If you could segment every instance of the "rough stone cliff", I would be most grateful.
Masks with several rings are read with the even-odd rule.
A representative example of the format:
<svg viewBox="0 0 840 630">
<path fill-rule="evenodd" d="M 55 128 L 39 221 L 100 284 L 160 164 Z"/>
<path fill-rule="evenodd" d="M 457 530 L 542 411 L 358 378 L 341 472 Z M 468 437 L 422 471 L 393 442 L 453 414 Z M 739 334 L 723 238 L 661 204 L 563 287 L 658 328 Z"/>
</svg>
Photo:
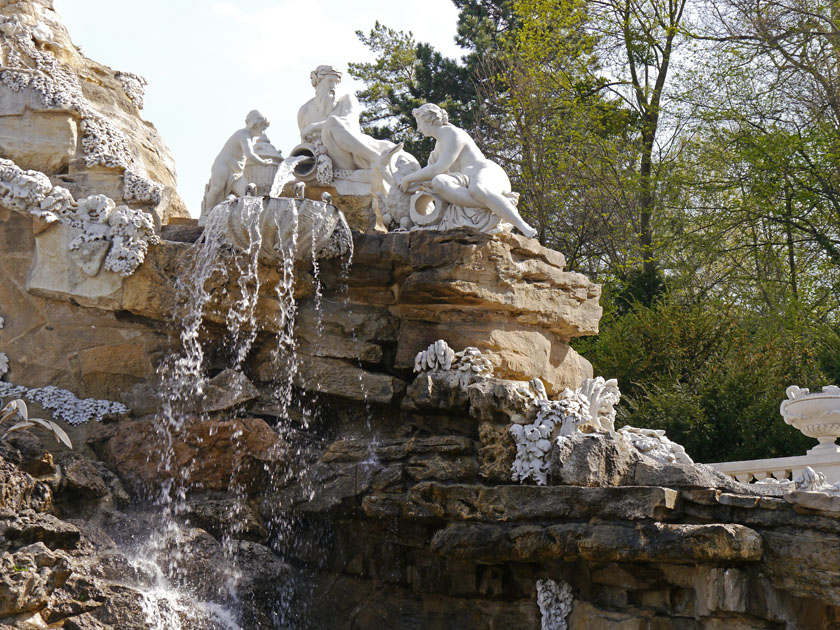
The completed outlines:
<svg viewBox="0 0 840 630">
<path fill-rule="evenodd" d="M 475 346 L 490 353 L 499 375 L 524 379 L 540 373 L 551 393 L 575 386 L 591 374 L 591 366 L 568 345 L 573 337 L 597 332 L 599 288 L 579 274 L 563 272 L 563 256 L 519 236 L 492 237 L 463 231 L 451 233 L 355 234 L 355 259 L 345 282 L 340 261 L 324 261 L 320 266 L 321 295 L 315 298 L 312 271 L 301 264 L 296 285 L 301 387 L 380 403 L 398 402 L 410 377 L 416 353 L 441 337 L 455 347 Z M 168 347 L 167 330 L 171 331 L 179 264 L 188 259 L 191 243 L 165 240 L 149 249 L 145 262 L 128 278 L 103 270 L 96 278 L 77 273 L 83 279 L 75 284 L 63 280 L 72 264 L 62 252 L 66 240 L 47 241 L 34 257 L 39 243 L 64 226 L 45 227 L 40 219 L 0 206 L 5 246 L 0 251 L 0 263 L 6 271 L 0 279 L 0 314 L 7 320 L 0 347 L 11 359 L 8 380 L 29 387 L 56 385 L 89 397 L 101 397 L 132 404 L 136 392 L 146 396 L 154 385 L 156 367 Z M 281 305 L 273 295 L 280 277 L 276 268 L 261 265 L 259 316 L 269 333 Z M 226 294 L 206 316 L 209 321 L 222 324 L 239 291 L 235 281 L 208 286 L 211 293 Z M 248 377 L 256 381 L 271 381 L 264 359 L 273 344 L 269 336 L 253 350 Z M 193 227 L 164 228 L 162 238 L 195 239 Z"/>
<path fill-rule="evenodd" d="M 0 157 L 12 160 L 22 168 L 44 172 L 56 184 L 66 188 L 78 199 L 92 194 L 103 195 L 153 213 L 158 223 L 167 223 L 170 217 L 189 217 L 188 213 L 175 188 L 175 165 L 168 148 L 153 126 L 141 118 L 145 79 L 128 71 L 116 71 L 86 58 L 74 44 L 50 0 L 26 1 L 0 0 Z"/>
<path fill-rule="evenodd" d="M 597 333 L 599 286 L 565 269 L 562 255 L 523 237 L 472 232 L 353 233 L 353 264 L 341 257 L 246 264 L 228 244 L 215 251 L 220 265 L 199 278 L 207 305 L 196 314 L 182 293 L 199 258 L 202 230 L 189 224 L 163 225 L 182 208 L 174 192 L 174 170 L 163 143 L 137 113 L 143 80 L 90 62 L 73 46 L 48 1 L 0 4 L 0 399 L 25 398 L 33 415 L 56 419 L 76 445 L 69 452 L 38 426 L 0 438 L 0 628 L 86 630 L 381 629 L 721 629 L 840 628 L 840 498 L 778 486 L 741 485 L 705 467 L 641 450 L 622 431 L 584 426 L 555 441 L 539 434 L 538 415 L 593 375 L 590 364 L 568 345 L 575 337 Z M 532 435 L 546 485 L 512 482 L 522 447 L 510 428 Z M 194 389 L 176 401 L 166 369 L 180 363 L 197 372 Z M 181 337 L 191 317 L 198 319 L 186 341 L 194 353 L 184 356 Z"/>
<path fill-rule="evenodd" d="M 269 416 L 245 415 L 236 421 L 224 410 L 215 419 L 189 425 L 176 437 L 177 469 L 190 466 L 197 484 L 186 494 L 178 536 L 151 550 L 139 544 L 156 525 L 159 508 L 142 500 L 170 479 L 148 457 L 163 446 L 151 420 L 125 418 L 100 426 L 88 439 L 86 453 L 47 452 L 40 442 L 24 435 L 3 446 L 0 562 L 7 567 L 0 590 L 0 627 L 37 628 L 45 621 L 63 628 L 143 628 L 156 577 L 150 567 L 137 566 L 136 553 L 168 558 L 178 549 L 182 560 L 164 571 L 195 602 L 213 602 L 237 611 L 242 628 L 602 628 L 837 628 L 840 551 L 837 499 L 814 493 L 743 486 L 705 467 L 657 461 L 638 452 L 616 433 L 580 433 L 552 453 L 547 486 L 511 484 L 509 476 L 515 453 L 508 431 L 512 418 L 529 412 L 516 392 L 520 383 L 487 377 L 472 379 L 453 371 L 431 371 L 412 382 L 401 405 L 366 418 L 363 403 L 332 397 L 318 401 L 319 418 L 278 438 Z M 183 612 L 184 628 L 223 628 L 218 619 L 197 608 Z M 232 562 L 240 575 L 234 599 L 227 590 Z"/>
</svg>

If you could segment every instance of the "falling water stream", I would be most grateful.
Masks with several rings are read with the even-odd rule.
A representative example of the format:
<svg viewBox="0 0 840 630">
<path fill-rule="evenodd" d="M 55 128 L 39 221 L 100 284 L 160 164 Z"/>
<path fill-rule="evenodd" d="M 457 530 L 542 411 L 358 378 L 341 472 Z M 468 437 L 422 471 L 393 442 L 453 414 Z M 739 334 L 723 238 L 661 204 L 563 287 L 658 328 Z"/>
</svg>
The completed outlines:
<svg viewBox="0 0 840 630">
<path fill-rule="evenodd" d="M 198 600 L 185 590 L 175 587 L 165 573 L 157 557 L 153 555 L 142 555 L 144 550 L 128 558 L 132 567 L 150 577 L 150 582 L 142 592 L 141 604 L 148 630 L 242 630 L 232 609 L 217 603 Z"/>
<path fill-rule="evenodd" d="M 225 567 L 225 584 L 219 584 L 219 596 L 228 606 L 201 601 L 181 585 L 186 583 L 186 569 L 182 552 L 184 532 L 178 518 L 187 512 L 187 493 L 191 485 L 191 472 L 189 468 L 176 469 L 174 444 L 190 422 L 206 420 L 197 404 L 206 390 L 205 355 L 200 336 L 205 314 L 214 303 L 228 298 L 228 278 L 235 278 L 238 295 L 233 297 L 231 307 L 226 314 L 226 346 L 229 350 L 232 367 L 240 368 L 256 337 L 255 312 L 259 287 L 258 256 L 261 239 L 259 218 L 263 208 L 261 198 L 247 197 L 242 199 L 242 222 L 249 236 L 249 247 L 240 251 L 234 250 L 226 240 L 226 212 L 212 212 L 202 235 L 193 248 L 190 269 L 179 275 L 175 288 L 176 300 L 175 322 L 179 322 L 181 352 L 168 357 L 159 370 L 161 378 L 161 411 L 156 430 L 164 445 L 157 468 L 169 480 L 163 484 L 156 499 L 161 508 L 160 526 L 138 550 L 133 561 L 153 577 L 152 585 L 143 592 L 143 607 L 149 627 L 161 630 L 181 630 L 184 618 L 189 618 L 189 628 L 240 630 L 234 611 L 238 574 L 232 544 L 236 531 L 225 532 L 221 544 L 232 562 Z M 234 486 L 230 488 L 237 497 L 242 490 Z M 237 514 L 231 514 L 230 523 L 238 523 Z M 212 293 L 208 285 L 222 288 Z"/>
<path fill-rule="evenodd" d="M 184 534 L 180 518 L 188 512 L 187 494 L 193 484 L 190 467 L 176 470 L 175 444 L 188 426 L 208 419 L 198 404 L 207 389 L 206 359 L 201 337 L 207 314 L 222 304 L 230 305 L 224 315 L 225 336 L 222 346 L 230 368 L 240 372 L 260 333 L 257 311 L 260 286 L 259 263 L 263 239 L 264 199 L 259 197 L 244 197 L 212 212 L 203 233 L 191 250 L 190 267 L 180 274 L 176 284 L 176 307 L 172 320 L 178 328 L 181 352 L 168 357 L 159 369 L 161 384 L 161 410 L 156 427 L 163 444 L 159 462 L 161 476 L 169 479 L 155 498 L 161 509 L 160 526 L 134 554 L 135 567 L 153 579 L 143 594 L 143 607 L 150 629 L 162 630 L 240 630 L 236 593 L 240 576 L 237 560 L 241 507 L 248 497 L 237 470 L 231 471 L 229 493 L 233 499 L 221 541 L 226 560 L 224 584 L 218 584 L 215 602 L 204 602 L 187 588 L 187 570 L 182 551 Z M 294 298 L 300 209 L 298 200 L 285 199 L 284 221 L 292 221 L 291 238 L 274 245 L 280 278 L 274 290 L 276 306 L 270 328 L 275 336 L 269 358 L 274 379 L 273 395 L 278 421 L 275 428 L 281 440 L 276 444 L 294 444 L 293 409 L 293 387 L 298 370 L 295 334 L 297 306 Z M 313 230 L 311 252 L 317 336 L 322 334 L 322 286 Z M 237 203 L 247 243 L 233 247 L 227 236 L 227 209 Z M 332 239 L 345 240 L 336 247 L 350 253 L 342 272 L 346 280 L 352 255 L 352 238 L 342 216 L 343 229 L 336 232 Z M 276 515 L 267 525 L 275 540 L 282 540 L 292 531 L 289 521 Z M 274 617 L 284 624 L 289 601 L 280 601 Z M 233 433 L 230 449 L 244 449 L 242 430 Z M 288 478 L 271 478 L 269 486 L 280 486 L 290 482 Z M 278 175 L 271 191 L 281 190 L 285 182 Z M 305 429 L 309 418 L 305 409 L 299 421 Z M 293 449 L 282 453 L 284 458 L 293 458 L 299 454 Z M 294 164 L 290 164 L 282 170 L 288 179 Z"/>
</svg>

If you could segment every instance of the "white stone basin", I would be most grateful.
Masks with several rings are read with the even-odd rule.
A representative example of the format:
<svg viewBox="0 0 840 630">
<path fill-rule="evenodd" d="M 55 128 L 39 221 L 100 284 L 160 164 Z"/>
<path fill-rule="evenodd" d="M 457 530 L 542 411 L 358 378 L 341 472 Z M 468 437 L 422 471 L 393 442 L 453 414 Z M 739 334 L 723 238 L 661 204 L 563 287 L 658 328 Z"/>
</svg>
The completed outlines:
<svg viewBox="0 0 840 630">
<path fill-rule="evenodd" d="M 245 250 L 249 249 L 253 238 L 258 234 L 261 240 L 259 257 L 262 262 L 282 262 L 284 252 L 291 252 L 297 260 L 309 260 L 327 245 L 335 229 L 349 229 L 340 210 L 334 206 L 323 201 L 273 197 L 244 197 L 215 207 L 212 213 L 223 212 L 227 240 L 233 245 Z M 254 206 L 257 202 L 263 205 L 256 216 Z"/>
<path fill-rule="evenodd" d="M 836 438 L 840 436 L 840 387 L 834 386 L 824 386 L 821 392 L 810 393 L 809 390 L 794 385 L 786 388 L 788 398 L 780 404 L 780 412 L 786 423 L 794 426 L 807 436 L 818 439 L 820 443 L 806 453 L 815 454 L 833 452 L 840 452 L 840 448 L 835 443 Z"/>
</svg>

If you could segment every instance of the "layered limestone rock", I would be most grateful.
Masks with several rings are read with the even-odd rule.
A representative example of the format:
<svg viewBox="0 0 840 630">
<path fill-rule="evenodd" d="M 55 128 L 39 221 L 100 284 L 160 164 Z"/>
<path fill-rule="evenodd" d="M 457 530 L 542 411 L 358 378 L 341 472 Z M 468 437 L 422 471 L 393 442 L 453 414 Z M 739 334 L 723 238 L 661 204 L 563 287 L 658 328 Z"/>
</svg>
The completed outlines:
<svg viewBox="0 0 840 630">
<path fill-rule="evenodd" d="M 70 390 L 79 396 L 121 399 L 134 386 L 145 382 L 154 375 L 157 360 L 169 347 L 165 333 L 140 321 L 118 316 L 114 311 L 80 306 L 70 301 L 38 296 L 27 290 L 35 247 L 34 219 L 0 206 L 0 289 L 0 315 L 5 321 L 0 340 L 2 351 L 9 356 L 9 371 L 5 379 L 20 385 L 39 387 L 53 385 Z"/>
<path fill-rule="evenodd" d="M 264 495 L 260 507 L 266 519 L 277 518 L 278 505 L 302 515 L 295 543 L 305 547 L 310 535 L 331 552 L 305 589 L 318 585 L 313 623 L 338 628 L 440 628 L 546 627 L 574 628 L 830 628 L 840 612 L 838 558 L 838 514 L 827 501 L 808 505 L 777 487 L 741 485 L 706 467 L 677 462 L 663 462 L 646 455 L 618 433 L 578 434 L 554 451 L 548 486 L 510 484 L 510 471 L 516 454 L 507 428 L 524 411 L 515 393 L 519 384 L 489 377 L 465 381 L 454 371 L 430 371 L 409 385 L 398 427 L 379 424 L 378 439 L 348 431 L 324 444 L 302 487 L 313 489 L 311 495 L 289 488 Z M 546 584 L 554 583 L 557 598 L 545 594 Z M 354 602 L 350 619 L 343 603 Z M 319 525 L 329 523 L 329 535 Z"/>
<path fill-rule="evenodd" d="M 742 485 L 692 460 L 656 432 L 615 427 L 609 413 L 618 401 L 616 382 L 593 379 L 591 366 L 568 345 L 573 338 L 597 333 L 600 289 L 583 276 L 565 271 L 563 256 L 523 237 L 474 231 L 378 233 L 375 197 L 333 198 L 354 226 L 353 257 L 303 257 L 263 256 L 254 249 L 251 265 L 228 243 L 221 243 L 205 275 L 188 276 L 201 253 L 194 245 L 202 230 L 188 224 L 156 226 L 132 213 L 138 208 L 165 223 L 180 207 L 165 147 L 138 115 L 144 80 L 88 62 L 72 45 L 48 1 L 0 2 L 0 350 L 0 396 L 26 396 L 39 413 L 60 412 L 72 425 L 73 452 L 45 449 L 37 436 L 22 430 L 0 439 L 0 627 L 137 630 L 153 625 L 194 630 L 283 627 L 352 629 L 561 628 L 832 628 L 840 618 L 840 509 L 837 497 L 787 485 Z M 157 374 L 177 362 L 183 313 L 195 318 L 186 338 L 198 377 L 179 415 L 160 410 L 173 402 Z M 182 289 L 186 278 L 199 278 L 203 309 L 191 312 Z M 249 340 L 231 370 L 235 336 Z M 238 201 L 247 212 L 255 197 Z"/>
<path fill-rule="evenodd" d="M 19 436 L 13 443 L 0 443 L 0 627 L 21 629 L 55 627 L 71 630 L 142 630 L 156 623 L 178 623 L 177 627 L 207 630 L 226 630 L 231 627 L 223 612 L 230 603 L 230 593 L 225 585 L 235 576 L 224 546 L 204 529 L 187 525 L 149 541 L 150 524 L 160 519 L 157 510 L 129 509 L 131 499 L 118 478 L 100 462 L 72 453 L 58 453 L 55 463 L 36 438 Z M 247 616 L 241 619 L 244 628 L 270 627 L 273 603 L 282 594 L 288 569 L 267 546 L 244 538 L 265 539 L 263 524 L 257 519 L 240 530 L 240 539 L 233 542 L 241 576 L 237 578 L 238 593 L 252 603 Z M 193 500 L 190 513 L 195 522 L 210 530 L 229 520 L 232 506 L 211 500 Z M 191 560 L 180 564 L 179 575 L 167 569 L 166 559 L 176 551 Z M 189 595 L 179 593 L 173 585 L 186 579 L 194 586 Z M 31 474 L 21 469 L 40 459 L 40 467 Z M 246 523 L 247 504 L 236 509 Z"/>
<path fill-rule="evenodd" d="M 140 628 L 147 614 L 150 567 L 140 571 L 125 554 L 126 542 L 150 531 L 157 515 L 142 508 L 147 498 L 171 491 L 173 478 L 188 481 L 175 520 L 180 530 L 178 577 L 196 589 L 193 598 L 233 607 L 244 630 L 257 629 L 293 617 L 304 627 L 357 628 L 563 628 L 829 628 L 840 613 L 837 503 L 806 492 L 785 493 L 785 488 L 745 486 L 681 457 L 663 457 L 640 443 L 647 436 L 600 422 L 601 433 L 576 433 L 549 448 L 545 487 L 511 482 L 518 451 L 510 427 L 531 424 L 546 392 L 504 358 L 514 352 L 486 343 L 494 330 L 523 331 L 560 341 L 595 329 L 598 287 L 562 270 L 560 257 L 523 239 L 454 232 L 355 236 L 355 262 L 348 275 L 341 260 L 321 261 L 317 281 L 312 268 L 298 268 L 297 386 L 301 394 L 282 409 L 272 397 L 271 348 L 277 344 L 267 324 L 244 367 L 254 385 L 241 372 L 220 371 L 195 401 L 196 415 L 168 427 L 160 418 L 126 418 L 88 425 L 86 437 L 73 433 L 80 454 L 44 453 L 43 447 L 18 441 L 0 449 L 0 527 L 4 528 L 0 564 L 28 569 L 7 575 L 0 589 L 0 624 L 56 623 L 64 618 L 66 628 Z M 24 343 L 30 333 L 60 333 L 93 322 L 120 335 L 89 364 L 91 384 L 107 383 L 128 358 L 120 343 L 160 341 L 166 313 L 174 308 L 173 279 L 191 244 L 171 239 L 150 247 L 146 262 L 123 283 L 114 311 L 74 305 L 69 296 L 35 297 L 24 288 L 33 236 L 4 256 L 18 266 L 0 285 L 44 320 L 35 331 L 13 328 L 18 312 L 6 314 L 0 343 Z M 239 298 L 237 283 L 210 278 L 215 300 L 204 314 L 208 372 L 219 370 L 212 353 L 223 350 L 223 316 Z M 271 322 L 280 270 L 263 266 L 259 322 Z M 134 417 L 157 410 L 146 377 L 134 381 Z M 11 357 L 10 377 L 22 376 L 38 349 L 1 346 Z M 197 619 L 194 605 L 184 628 L 215 628 L 213 618 Z M 233 565 L 244 575 L 231 592 L 219 593 Z M 74 360 L 90 347 L 53 369 L 73 381 Z M 32 218 L 10 212 L 10 224 L 31 229 Z M 191 240 L 196 236 L 182 228 L 164 230 L 164 236 Z M 592 384 L 590 415 L 617 401 L 614 396 L 595 404 Z M 449 340 L 428 347 L 427 329 Z M 167 558 L 176 543 L 163 541 L 155 548 Z M 89 344 L 78 334 L 64 344 Z"/>
<path fill-rule="evenodd" d="M 417 353 L 439 338 L 455 348 L 478 347 L 490 359 L 498 376 L 525 380 L 538 373 L 551 393 L 575 386 L 592 375 L 591 366 L 568 345 L 572 338 L 597 332 L 600 288 L 581 275 L 563 271 L 563 256 L 515 234 L 491 237 L 468 229 L 446 233 L 424 232 L 380 234 L 354 234 L 355 254 L 348 272 L 342 259 L 321 260 L 317 282 L 310 262 L 297 262 L 294 292 L 297 299 L 298 387 L 350 399 L 387 404 L 401 399 Z M 151 385 L 165 349 L 175 307 L 175 285 L 195 254 L 191 243 L 201 231 L 175 226 L 164 228 L 160 244 L 148 244 L 143 261 L 132 275 L 123 275 L 103 269 L 91 277 L 76 265 L 63 241 L 45 258 L 40 240 L 65 228 L 0 205 L 0 263 L 5 271 L 0 280 L 0 315 L 6 319 L 6 329 L 0 337 L 0 351 L 9 357 L 8 381 L 31 387 L 57 385 L 83 396 L 102 397 L 133 404 L 132 388 Z M 248 376 L 257 383 L 274 378 L 267 357 L 275 346 L 269 334 L 277 331 L 284 306 L 276 295 L 284 274 L 277 264 L 260 263 L 256 323 L 267 339 L 258 341 L 249 361 Z M 220 342 L 227 312 L 242 297 L 238 279 L 212 276 L 205 285 L 212 298 L 204 315 L 209 345 Z"/>
<path fill-rule="evenodd" d="M 168 222 L 170 218 L 190 216 L 175 189 L 175 166 L 169 150 L 153 126 L 140 117 L 145 79 L 129 72 L 114 71 L 85 57 L 74 44 L 50 0 L 4 1 L 0 5 L 0 157 L 12 160 L 20 167 L 45 173 L 56 184 L 65 187 L 78 199 L 94 194 L 103 194 L 117 202 L 144 209 L 154 215 L 158 224 Z"/>
</svg>

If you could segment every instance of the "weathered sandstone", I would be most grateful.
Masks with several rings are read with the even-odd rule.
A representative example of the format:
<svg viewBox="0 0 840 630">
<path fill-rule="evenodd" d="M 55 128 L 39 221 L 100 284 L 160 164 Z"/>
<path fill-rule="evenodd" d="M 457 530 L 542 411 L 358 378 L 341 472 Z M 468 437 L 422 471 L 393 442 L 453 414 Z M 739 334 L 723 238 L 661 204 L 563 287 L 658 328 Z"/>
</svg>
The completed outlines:
<svg viewBox="0 0 840 630">
<path fill-rule="evenodd" d="M 0 157 L 13 160 L 22 168 L 45 172 L 56 184 L 67 188 L 77 198 L 102 193 L 117 201 L 152 212 L 160 223 L 167 223 L 169 218 L 189 216 L 175 189 L 175 166 L 169 150 L 153 126 L 140 117 L 145 80 L 128 72 L 115 71 L 85 57 L 73 43 L 52 2 L 2 2 L 0 18 L 15 25 L 4 29 L 0 36 Z"/>
</svg>

